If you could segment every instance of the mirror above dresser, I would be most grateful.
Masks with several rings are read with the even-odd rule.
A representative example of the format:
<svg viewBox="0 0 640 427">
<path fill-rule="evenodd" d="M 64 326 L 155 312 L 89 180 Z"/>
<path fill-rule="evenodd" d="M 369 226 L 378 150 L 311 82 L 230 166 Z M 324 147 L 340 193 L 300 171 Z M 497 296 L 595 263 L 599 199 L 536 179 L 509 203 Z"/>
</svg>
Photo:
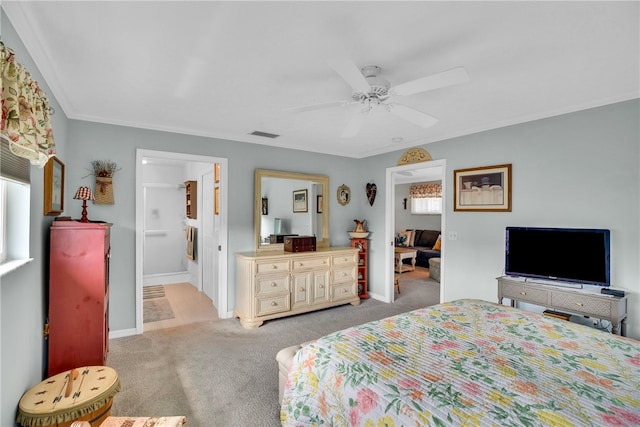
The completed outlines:
<svg viewBox="0 0 640 427">
<path fill-rule="evenodd" d="M 317 175 L 294 172 L 260 169 L 256 169 L 254 187 L 254 222 L 255 244 L 256 251 L 283 251 L 283 235 L 316 236 L 316 248 L 329 247 L 329 177 L 322 175 Z"/>
</svg>

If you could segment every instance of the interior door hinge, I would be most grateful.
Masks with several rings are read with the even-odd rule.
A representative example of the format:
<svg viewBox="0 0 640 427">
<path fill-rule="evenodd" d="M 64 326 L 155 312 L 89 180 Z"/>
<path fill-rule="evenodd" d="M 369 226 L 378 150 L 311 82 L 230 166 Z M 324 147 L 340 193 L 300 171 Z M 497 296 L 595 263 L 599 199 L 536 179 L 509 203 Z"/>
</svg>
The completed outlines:
<svg viewBox="0 0 640 427">
<path fill-rule="evenodd" d="M 49 333 L 49 324 L 48 322 L 44 324 L 43 336 L 46 337 L 44 338 L 48 337 Z"/>
</svg>

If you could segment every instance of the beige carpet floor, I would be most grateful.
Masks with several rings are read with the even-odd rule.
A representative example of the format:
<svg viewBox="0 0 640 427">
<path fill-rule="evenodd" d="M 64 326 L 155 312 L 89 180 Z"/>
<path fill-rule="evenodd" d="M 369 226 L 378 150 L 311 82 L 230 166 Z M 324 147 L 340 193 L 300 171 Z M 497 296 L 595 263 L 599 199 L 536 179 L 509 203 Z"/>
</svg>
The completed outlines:
<svg viewBox="0 0 640 427">
<path fill-rule="evenodd" d="M 401 277 L 401 294 L 397 294 L 394 304 L 387 304 L 372 299 L 364 300 L 360 306 L 347 305 L 266 322 L 259 329 L 244 330 L 237 319 L 214 320 L 146 332 L 141 335 L 111 340 L 107 363 L 117 371 L 122 385 L 121 391 L 114 398 L 112 416 L 159 416 L 186 415 L 188 427 L 262 427 L 279 426 L 278 381 L 278 370 L 275 356 L 280 349 L 319 337 L 338 330 L 425 306 L 439 303 L 439 283 L 428 279 L 428 270 L 419 268 L 414 272 L 403 273 Z"/>
</svg>

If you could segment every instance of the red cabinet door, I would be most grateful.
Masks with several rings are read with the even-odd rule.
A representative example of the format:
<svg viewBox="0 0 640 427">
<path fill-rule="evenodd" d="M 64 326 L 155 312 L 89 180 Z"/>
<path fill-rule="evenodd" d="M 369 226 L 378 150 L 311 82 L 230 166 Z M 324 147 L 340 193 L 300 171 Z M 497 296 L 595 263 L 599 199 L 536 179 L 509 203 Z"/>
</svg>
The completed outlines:
<svg viewBox="0 0 640 427">
<path fill-rule="evenodd" d="M 49 314 L 48 355 L 48 372 L 49 376 L 74 368 L 91 365 L 105 365 L 108 340 L 108 301 L 109 289 L 110 223 L 82 223 L 75 221 L 54 221 L 51 228 L 50 241 Z"/>
</svg>

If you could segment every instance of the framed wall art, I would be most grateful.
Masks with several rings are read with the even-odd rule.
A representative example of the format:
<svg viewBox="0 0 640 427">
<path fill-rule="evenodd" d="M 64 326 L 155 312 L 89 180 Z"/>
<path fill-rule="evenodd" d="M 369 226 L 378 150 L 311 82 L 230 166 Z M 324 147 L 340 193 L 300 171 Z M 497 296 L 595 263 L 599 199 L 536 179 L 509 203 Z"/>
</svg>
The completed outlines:
<svg viewBox="0 0 640 427">
<path fill-rule="evenodd" d="M 219 215 L 220 207 L 220 187 L 215 187 L 214 190 L 214 213 L 215 215 Z"/>
<path fill-rule="evenodd" d="M 497 212 L 511 212 L 511 164 L 500 165 L 454 170 L 454 211 Z"/>
<path fill-rule="evenodd" d="M 44 215 L 51 216 L 56 216 L 61 214 L 64 209 L 64 163 L 56 157 L 51 157 L 45 165 L 44 170 Z"/>
<path fill-rule="evenodd" d="M 337 197 L 339 204 L 343 206 L 347 205 L 350 201 L 351 197 L 350 192 L 350 188 L 344 184 L 340 186 L 339 186 L 337 190 Z"/>
<path fill-rule="evenodd" d="M 304 213 L 308 212 L 307 189 L 293 191 L 293 213 Z"/>
</svg>

